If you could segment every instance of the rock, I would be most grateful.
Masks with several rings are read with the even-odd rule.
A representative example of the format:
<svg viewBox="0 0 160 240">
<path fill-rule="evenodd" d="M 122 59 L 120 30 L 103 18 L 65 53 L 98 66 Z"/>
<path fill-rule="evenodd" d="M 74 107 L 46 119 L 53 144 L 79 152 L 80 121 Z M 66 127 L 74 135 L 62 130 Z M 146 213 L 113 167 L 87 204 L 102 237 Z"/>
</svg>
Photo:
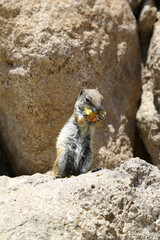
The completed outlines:
<svg viewBox="0 0 160 240">
<path fill-rule="evenodd" d="M 157 167 L 151 165 L 142 160 L 137 159 L 131 159 L 114 170 L 102 170 L 96 173 L 89 173 L 66 179 L 60 179 L 54 180 L 48 175 L 37 174 L 30 176 L 23 176 L 12 179 L 7 177 L 1 177 L 0 186 L 0 225 L 1 239 L 19 240 L 26 239 L 35 240 L 42 239 L 49 240 L 54 239 L 59 240 L 63 239 L 88 240 L 94 239 L 101 240 L 109 239 L 107 240 L 123 239 L 132 240 L 151 239 L 158 240 L 160 233 L 160 217 L 159 213 L 160 199 L 160 191 L 159 187 L 160 179 L 160 172 Z"/>
<path fill-rule="evenodd" d="M 154 0 L 146 0 L 143 5 L 140 15 L 139 19 L 138 20 L 138 28 L 140 36 L 140 40 L 142 44 L 146 44 L 149 43 L 153 30 L 154 24 L 156 22 L 157 16 L 157 8 L 156 8 Z"/>
<path fill-rule="evenodd" d="M 98 86 L 105 99 L 104 106 L 107 113 L 106 121 L 97 130 L 94 141 L 94 158 L 98 165 L 112 168 L 131 157 L 132 151 L 136 112 L 140 95 L 140 55 L 135 18 L 125 0 L 108 0 L 56 1 L 48 0 L 30 1 L 26 0 L 22 1 L 13 0 L 9 1 L 1 0 L 0 11 L 1 20 L 0 59 L 1 66 L 0 71 L 0 128 L 7 153 L 17 175 L 24 174 L 31 174 L 37 172 L 45 172 L 51 167 L 56 157 L 55 148 L 56 139 L 61 128 L 73 112 L 74 104 L 77 98 L 78 93 L 82 87 L 93 88 Z"/>
<path fill-rule="evenodd" d="M 160 83 L 159 79 L 160 73 L 160 58 L 159 54 L 160 48 L 160 19 L 155 25 L 153 35 L 151 41 L 146 65 L 144 69 L 143 78 L 143 91 L 140 108 L 139 109 L 137 115 L 138 127 L 141 134 L 142 139 L 150 156 L 151 156 L 152 162 L 160 168 Z"/>
</svg>

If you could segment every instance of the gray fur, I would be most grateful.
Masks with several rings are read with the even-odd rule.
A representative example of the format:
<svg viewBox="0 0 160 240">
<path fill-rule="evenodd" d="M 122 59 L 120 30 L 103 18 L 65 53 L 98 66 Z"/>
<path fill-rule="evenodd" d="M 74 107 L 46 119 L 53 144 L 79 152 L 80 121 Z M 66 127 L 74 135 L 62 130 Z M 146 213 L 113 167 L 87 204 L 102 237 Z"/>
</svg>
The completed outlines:
<svg viewBox="0 0 160 240">
<path fill-rule="evenodd" d="M 58 146 L 62 147 L 63 151 L 63 152 L 60 157 L 59 161 L 58 166 L 60 173 L 58 174 L 64 174 L 65 176 L 72 175 L 78 175 L 87 171 L 91 165 L 92 161 L 91 140 L 91 135 L 93 131 L 92 125 L 91 127 L 88 121 L 84 127 L 79 127 L 76 122 L 74 116 L 72 115 L 67 124 L 63 127 L 57 140 L 57 146 Z M 73 165 L 72 167 L 70 166 Z"/>
</svg>

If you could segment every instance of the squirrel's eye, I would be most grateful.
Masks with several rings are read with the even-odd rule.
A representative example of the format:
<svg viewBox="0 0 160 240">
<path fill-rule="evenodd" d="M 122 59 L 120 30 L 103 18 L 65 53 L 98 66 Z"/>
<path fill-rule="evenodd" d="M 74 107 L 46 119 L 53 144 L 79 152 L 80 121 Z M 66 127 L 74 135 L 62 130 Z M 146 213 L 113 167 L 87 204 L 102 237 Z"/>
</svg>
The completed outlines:
<svg viewBox="0 0 160 240">
<path fill-rule="evenodd" d="M 86 97 L 86 102 L 89 103 L 91 103 L 89 99 L 87 98 Z"/>
</svg>

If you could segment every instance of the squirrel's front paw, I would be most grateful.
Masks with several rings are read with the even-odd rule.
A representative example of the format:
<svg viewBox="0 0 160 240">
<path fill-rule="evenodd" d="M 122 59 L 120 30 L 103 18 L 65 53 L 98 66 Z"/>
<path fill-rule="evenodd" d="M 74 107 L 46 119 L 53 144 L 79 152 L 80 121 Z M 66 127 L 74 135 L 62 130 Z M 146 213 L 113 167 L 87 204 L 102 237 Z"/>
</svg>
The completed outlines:
<svg viewBox="0 0 160 240">
<path fill-rule="evenodd" d="M 83 110 L 82 115 L 86 117 L 88 116 L 88 115 L 85 110 L 84 112 Z"/>
<path fill-rule="evenodd" d="M 104 115 L 100 114 L 98 115 L 97 116 L 97 120 L 100 120 L 98 121 L 103 120 L 104 120 L 105 116 L 104 118 Z"/>
</svg>

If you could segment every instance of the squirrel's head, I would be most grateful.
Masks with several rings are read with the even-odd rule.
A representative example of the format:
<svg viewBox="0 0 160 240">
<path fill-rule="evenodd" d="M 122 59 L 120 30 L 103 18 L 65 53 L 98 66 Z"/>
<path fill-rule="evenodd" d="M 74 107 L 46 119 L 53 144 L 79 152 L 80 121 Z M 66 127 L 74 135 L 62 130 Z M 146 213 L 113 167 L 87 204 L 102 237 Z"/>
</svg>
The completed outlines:
<svg viewBox="0 0 160 240">
<path fill-rule="evenodd" d="M 93 112 L 97 113 L 103 110 L 102 103 L 102 102 L 104 98 L 99 92 L 98 89 L 85 89 L 83 88 L 80 92 L 76 104 L 80 110 L 84 111 L 84 107 L 85 108 L 91 109 Z"/>
</svg>

